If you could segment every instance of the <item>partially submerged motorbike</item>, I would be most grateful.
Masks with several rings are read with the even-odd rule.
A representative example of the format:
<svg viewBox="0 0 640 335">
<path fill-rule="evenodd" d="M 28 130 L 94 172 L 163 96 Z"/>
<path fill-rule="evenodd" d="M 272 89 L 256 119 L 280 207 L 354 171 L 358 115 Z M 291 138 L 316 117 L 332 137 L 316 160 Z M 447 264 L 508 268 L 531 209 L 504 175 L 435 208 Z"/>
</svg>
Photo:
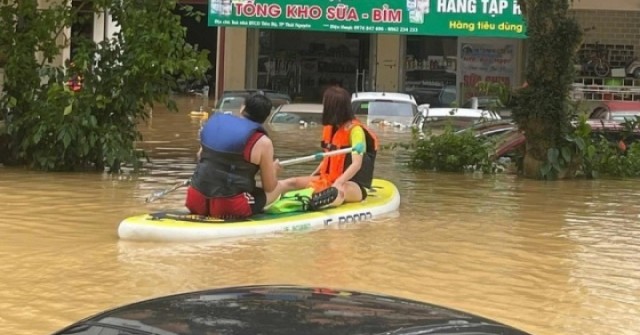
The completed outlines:
<svg viewBox="0 0 640 335">
<path fill-rule="evenodd" d="M 625 73 L 627 76 L 631 76 L 637 79 L 640 79 L 640 59 L 637 57 L 635 57 L 631 59 L 625 64 Z"/>
</svg>

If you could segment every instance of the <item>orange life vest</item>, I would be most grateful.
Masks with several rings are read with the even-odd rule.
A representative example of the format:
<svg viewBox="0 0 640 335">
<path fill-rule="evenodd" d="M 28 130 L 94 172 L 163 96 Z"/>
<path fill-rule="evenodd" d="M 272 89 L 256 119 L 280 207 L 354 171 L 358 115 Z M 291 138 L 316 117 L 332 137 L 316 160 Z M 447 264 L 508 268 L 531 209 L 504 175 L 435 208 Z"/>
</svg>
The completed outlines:
<svg viewBox="0 0 640 335">
<path fill-rule="evenodd" d="M 354 119 L 338 128 L 335 132 L 333 126 L 323 126 L 323 132 L 321 146 L 324 152 L 351 147 L 350 138 L 351 131 L 354 126 L 359 126 L 364 130 L 366 142 L 366 151 L 363 155 L 363 162 L 361 168 L 352 180 L 365 187 L 370 187 L 373 173 L 375 158 L 378 148 L 378 140 L 374 133 L 362 124 L 358 120 Z M 331 186 L 343 173 L 351 163 L 351 154 L 340 155 L 325 157 L 321 163 L 319 171 L 320 175 L 319 178 L 313 181 L 310 186 L 314 188 L 316 193 Z"/>
</svg>

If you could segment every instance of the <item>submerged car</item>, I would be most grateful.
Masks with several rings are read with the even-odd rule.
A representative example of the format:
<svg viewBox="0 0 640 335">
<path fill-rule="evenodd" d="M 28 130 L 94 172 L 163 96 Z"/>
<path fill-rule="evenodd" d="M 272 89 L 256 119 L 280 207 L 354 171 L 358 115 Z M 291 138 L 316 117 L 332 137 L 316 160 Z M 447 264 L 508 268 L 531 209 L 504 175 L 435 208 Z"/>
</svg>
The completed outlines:
<svg viewBox="0 0 640 335">
<path fill-rule="evenodd" d="M 432 84 L 431 85 L 422 83 L 417 85 L 410 85 L 405 92 L 415 97 L 418 105 L 427 104 L 431 105 L 433 107 L 450 107 L 457 99 L 458 92 L 455 85 Z"/>
<path fill-rule="evenodd" d="M 272 124 L 300 124 L 305 125 L 322 124 L 322 118 L 323 104 L 292 103 L 294 104 L 287 104 L 277 107 L 271 114 L 265 123 Z"/>
<path fill-rule="evenodd" d="M 635 142 L 640 141 L 640 129 L 637 128 L 628 134 L 624 126 L 621 122 L 591 119 L 586 122 L 591 128 L 591 136 L 596 137 L 601 136 L 611 142 L 616 143 L 624 138 L 625 145 Z M 512 129 L 512 130 L 505 132 L 500 141 L 496 146 L 495 157 L 509 156 L 518 151 L 523 152 L 526 141 L 526 138 L 524 133 L 516 128 Z"/>
<path fill-rule="evenodd" d="M 623 122 L 627 120 L 635 120 L 635 116 L 640 116 L 640 101 L 604 101 L 594 108 L 590 114 L 588 119 L 595 119 L 611 121 Z"/>
<path fill-rule="evenodd" d="M 474 108 L 474 104 L 476 109 L 489 110 L 494 111 L 503 118 L 511 118 L 511 109 L 505 105 L 499 97 L 495 96 L 479 96 L 477 97 L 470 98 L 461 106 L 464 108 Z"/>
<path fill-rule="evenodd" d="M 215 107 L 212 111 L 212 113 L 221 112 L 227 112 L 235 115 L 239 114 L 242 107 L 245 101 L 245 97 L 239 96 L 231 96 L 227 97 L 224 97 L 220 99 Z"/>
<path fill-rule="evenodd" d="M 361 121 L 371 125 L 398 125 L 401 121 L 403 125 L 409 126 L 417 111 L 417 106 L 414 99 L 409 95 L 398 93 L 374 92 L 365 92 L 352 94 L 352 106 L 354 113 Z M 298 124 L 302 126 L 315 125 L 322 125 L 322 117 L 323 105 L 319 103 L 292 103 L 277 107 L 270 116 L 266 123 L 273 125 L 280 124 Z"/>
<path fill-rule="evenodd" d="M 355 115 L 360 117 L 366 119 L 368 124 L 380 124 L 380 123 L 409 126 L 412 120 L 418 112 L 418 106 L 414 97 L 408 94 L 403 93 L 385 92 L 358 92 L 352 94 L 352 107 Z"/>
<path fill-rule="evenodd" d="M 240 97 L 247 97 L 253 94 L 259 93 L 264 95 L 273 100 L 284 101 L 292 102 L 292 98 L 287 94 L 273 90 L 263 89 L 246 89 L 244 90 L 229 90 L 223 91 L 221 98 L 229 97 L 233 96 Z"/>
<path fill-rule="evenodd" d="M 218 100 L 217 104 L 212 110 L 212 114 L 218 112 L 225 112 L 237 115 L 240 111 L 241 108 L 244 103 L 245 99 L 253 94 L 263 94 L 271 100 L 274 109 L 281 105 L 290 103 L 291 99 L 289 95 L 269 90 L 255 90 L 249 89 L 247 90 L 238 90 L 224 91 L 222 95 Z"/>
<path fill-rule="evenodd" d="M 445 334 L 484 335 L 531 335 L 525 332 L 489 319 L 445 307 L 395 297 L 326 288 L 291 286 L 246 286 L 207 290 L 174 295 L 143 301 L 104 312 L 75 323 L 52 335 L 167 335 L 190 334 L 197 335 L 220 334 L 263 334 L 296 335 L 300 334 L 327 335 L 399 335 L 418 334 L 441 335 Z"/>
<path fill-rule="evenodd" d="M 428 130 L 435 131 L 443 130 L 447 126 L 451 126 L 454 131 L 459 131 L 473 126 L 482 122 L 502 120 L 498 114 L 488 110 L 449 107 L 445 108 L 431 108 L 428 104 L 418 106 L 419 111 L 412 121 L 412 125 L 419 130 L 424 131 Z"/>
<path fill-rule="evenodd" d="M 490 138 L 500 136 L 507 133 L 518 130 L 518 126 L 514 123 L 510 121 L 506 120 L 492 120 L 494 121 L 489 121 L 477 123 L 468 128 L 462 129 L 456 133 L 473 132 L 476 137 L 486 138 Z"/>
</svg>

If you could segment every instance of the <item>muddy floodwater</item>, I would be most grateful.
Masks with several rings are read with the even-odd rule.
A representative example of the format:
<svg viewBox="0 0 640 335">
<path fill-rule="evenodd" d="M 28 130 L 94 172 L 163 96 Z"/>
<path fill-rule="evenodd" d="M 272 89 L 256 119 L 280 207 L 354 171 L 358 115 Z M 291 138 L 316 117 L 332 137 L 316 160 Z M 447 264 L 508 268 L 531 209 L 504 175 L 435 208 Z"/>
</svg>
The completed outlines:
<svg viewBox="0 0 640 335">
<path fill-rule="evenodd" d="M 539 335 L 584 334 L 640 335 L 640 185 L 638 181 L 577 181 L 543 182 L 524 180 L 512 175 L 486 176 L 416 172 L 406 168 L 406 152 L 381 150 L 376 167 L 376 176 L 391 180 L 399 187 L 402 197 L 400 211 L 374 221 L 327 229 L 235 240 L 185 244 L 139 243 L 119 241 L 116 232 L 118 224 L 125 217 L 154 210 L 182 207 L 184 188 L 148 205 L 143 201 L 149 193 L 188 178 L 194 167 L 200 119 L 187 115 L 199 105 L 196 99 L 182 99 L 177 115 L 155 108 L 152 119 L 141 126 L 152 162 L 141 174 L 79 174 L 30 172 L 23 169 L 0 167 L 0 331 L 15 335 L 48 334 L 75 321 L 108 308 L 156 296 L 207 288 L 253 284 L 292 284 L 333 287 L 394 295 L 434 303 L 484 316 Z M 278 157 L 288 158 L 317 152 L 321 130 L 294 126 L 271 129 Z M 383 144 L 408 138 L 406 132 L 393 128 L 377 129 Z M 287 166 L 285 176 L 312 172 L 314 165 Z"/>
</svg>

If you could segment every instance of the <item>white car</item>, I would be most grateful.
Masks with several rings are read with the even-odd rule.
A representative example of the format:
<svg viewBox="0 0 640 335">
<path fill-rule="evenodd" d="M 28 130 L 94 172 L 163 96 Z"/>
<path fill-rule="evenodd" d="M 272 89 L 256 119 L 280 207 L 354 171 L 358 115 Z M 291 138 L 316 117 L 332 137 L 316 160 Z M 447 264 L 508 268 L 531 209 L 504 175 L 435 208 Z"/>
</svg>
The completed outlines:
<svg viewBox="0 0 640 335">
<path fill-rule="evenodd" d="M 278 124 L 315 125 L 322 124 L 322 117 L 323 105 L 316 103 L 293 103 L 289 104 L 285 104 L 281 105 L 274 110 L 266 121 L 269 124 Z"/>
<path fill-rule="evenodd" d="M 401 127 L 410 125 L 412 121 L 418 113 L 418 106 L 414 97 L 411 95 L 403 93 L 385 92 L 358 92 L 352 94 L 352 104 L 353 110 L 356 115 L 366 118 L 368 124 L 390 124 Z"/>
<path fill-rule="evenodd" d="M 398 128 L 406 128 L 411 126 L 411 122 L 418 112 L 416 101 L 411 95 L 400 93 L 374 92 L 364 92 L 352 94 L 352 105 L 354 112 L 358 118 L 370 125 L 392 126 Z M 322 124 L 322 104 L 314 103 L 293 103 L 279 106 L 272 113 L 266 123 L 273 127 L 279 127 L 278 124 L 294 124 L 306 127 L 312 125 Z"/>
<path fill-rule="evenodd" d="M 469 108 L 458 108 L 454 107 L 438 108 L 430 108 L 428 104 L 418 106 L 418 113 L 413 120 L 412 125 L 420 130 L 425 130 L 429 128 L 432 130 L 441 130 L 447 125 L 451 125 L 455 131 L 461 130 L 472 126 L 480 122 L 501 120 L 500 115 L 495 112 L 488 110 Z"/>
</svg>

